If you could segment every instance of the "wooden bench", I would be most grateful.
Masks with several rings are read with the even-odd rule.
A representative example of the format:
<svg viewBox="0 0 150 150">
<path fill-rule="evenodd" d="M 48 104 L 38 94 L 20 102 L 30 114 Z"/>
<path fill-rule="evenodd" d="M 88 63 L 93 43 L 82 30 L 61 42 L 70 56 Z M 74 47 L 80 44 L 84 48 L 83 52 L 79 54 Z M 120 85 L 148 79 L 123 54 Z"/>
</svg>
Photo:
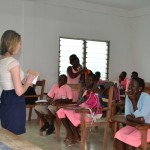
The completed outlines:
<svg viewBox="0 0 150 150">
<path fill-rule="evenodd" d="M 0 128 L 0 140 L 1 144 L 3 144 L 11 149 L 15 149 L 18 150 L 16 149 L 20 150 L 18 149 L 23 150 L 42 150 L 42 148 L 40 148 L 37 146 L 25 140 L 19 136 L 18 136 L 7 130 L 3 128 Z"/>
</svg>

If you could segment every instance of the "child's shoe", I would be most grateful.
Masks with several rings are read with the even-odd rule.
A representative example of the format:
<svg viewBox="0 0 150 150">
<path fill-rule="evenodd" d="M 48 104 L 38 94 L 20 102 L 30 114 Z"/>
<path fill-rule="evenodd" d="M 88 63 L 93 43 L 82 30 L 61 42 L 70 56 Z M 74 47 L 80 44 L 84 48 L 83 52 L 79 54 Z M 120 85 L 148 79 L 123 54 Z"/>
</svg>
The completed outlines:
<svg viewBox="0 0 150 150">
<path fill-rule="evenodd" d="M 40 130 L 40 134 L 39 132 L 40 136 L 46 135 L 44 133 L 49 127 L 50 126 L 49 123 L 45 123 L 41 128 Z"/>
<path fill-rule="evenodd" d="M 54 125 L 52 124 L 53 125 L 49 125 L 49 127 L 47 131 L 46 130 L 46 135 L 49 135 L 53 133 L 55 129 Z"/>
</svg>

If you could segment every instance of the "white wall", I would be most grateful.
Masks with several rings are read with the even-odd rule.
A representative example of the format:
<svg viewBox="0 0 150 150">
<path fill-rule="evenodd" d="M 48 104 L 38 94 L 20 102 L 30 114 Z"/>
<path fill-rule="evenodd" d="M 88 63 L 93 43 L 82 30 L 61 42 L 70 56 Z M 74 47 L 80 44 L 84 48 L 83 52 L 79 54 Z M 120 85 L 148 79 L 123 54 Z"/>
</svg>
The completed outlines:
<svg viewBox="0 0 150 150">
<path fill-rule="evenodd" d="M 150 8 L 149 11 L 146 12 L 146 14 L 142 15 L 139 17 L 139 15 L 134 17 L 132 17 L 131 23 L 132 33 L 132 37 L 133 46 L 132 44 L 133 60 L 133 67 L 139 72 L 139 76 L 141 76 L 146 82 L 150 82 L 150 71 L 149 67 L 150 63 Z M 145 12 L 144 9 L 143 12 Z"/>
</svg>

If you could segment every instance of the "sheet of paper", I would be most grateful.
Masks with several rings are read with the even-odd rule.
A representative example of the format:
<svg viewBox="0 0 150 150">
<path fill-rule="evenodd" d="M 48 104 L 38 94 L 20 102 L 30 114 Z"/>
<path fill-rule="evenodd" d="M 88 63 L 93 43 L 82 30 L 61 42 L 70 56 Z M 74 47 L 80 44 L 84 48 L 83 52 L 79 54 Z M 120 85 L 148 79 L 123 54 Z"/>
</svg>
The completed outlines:
<svg viewBox="0 0 150 150">
<path fill-rule="evenodd" d="M 38 77 L 38 75 L 32 82 L 32 84 L 36 84 Z"/>
<path fill-rule="evenodd" d="M 34 80 L 33 79 L 32 84 L 36 84 L 37 80 L 39 76 L 39 73 L 38 72 L 31 69 L 30 68 L 27 72 L 27 76 L 30 74 L 34 75 L 35 76 L 36 76 Z"/>
<path fill-rule="evenodd" d="M 42 99 L 44 100 L 38 100 L 34 102 L 37 103 L 41 103 L 39 102 L 43 103 L 41 102 L 45 103 L 43 102 L 47 103 L 49 101 Z"/>
</svg>

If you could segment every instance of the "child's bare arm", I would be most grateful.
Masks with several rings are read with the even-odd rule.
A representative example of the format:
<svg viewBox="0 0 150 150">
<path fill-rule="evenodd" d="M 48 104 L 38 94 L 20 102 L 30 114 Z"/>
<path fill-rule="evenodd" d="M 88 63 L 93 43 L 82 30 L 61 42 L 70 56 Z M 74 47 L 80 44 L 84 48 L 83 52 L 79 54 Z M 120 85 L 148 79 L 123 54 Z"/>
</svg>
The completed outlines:
<svg viewBox="0 0 150 150">
<path fill-rule="evenodd" d="M 139 117 L 135 118 L 135 117 L 132 113 L 131 115 L 127 115 L 126 118 L 127 120 L 133 122 L 143 124 L 145 123 L 144 117 Z"/>
</svg>

